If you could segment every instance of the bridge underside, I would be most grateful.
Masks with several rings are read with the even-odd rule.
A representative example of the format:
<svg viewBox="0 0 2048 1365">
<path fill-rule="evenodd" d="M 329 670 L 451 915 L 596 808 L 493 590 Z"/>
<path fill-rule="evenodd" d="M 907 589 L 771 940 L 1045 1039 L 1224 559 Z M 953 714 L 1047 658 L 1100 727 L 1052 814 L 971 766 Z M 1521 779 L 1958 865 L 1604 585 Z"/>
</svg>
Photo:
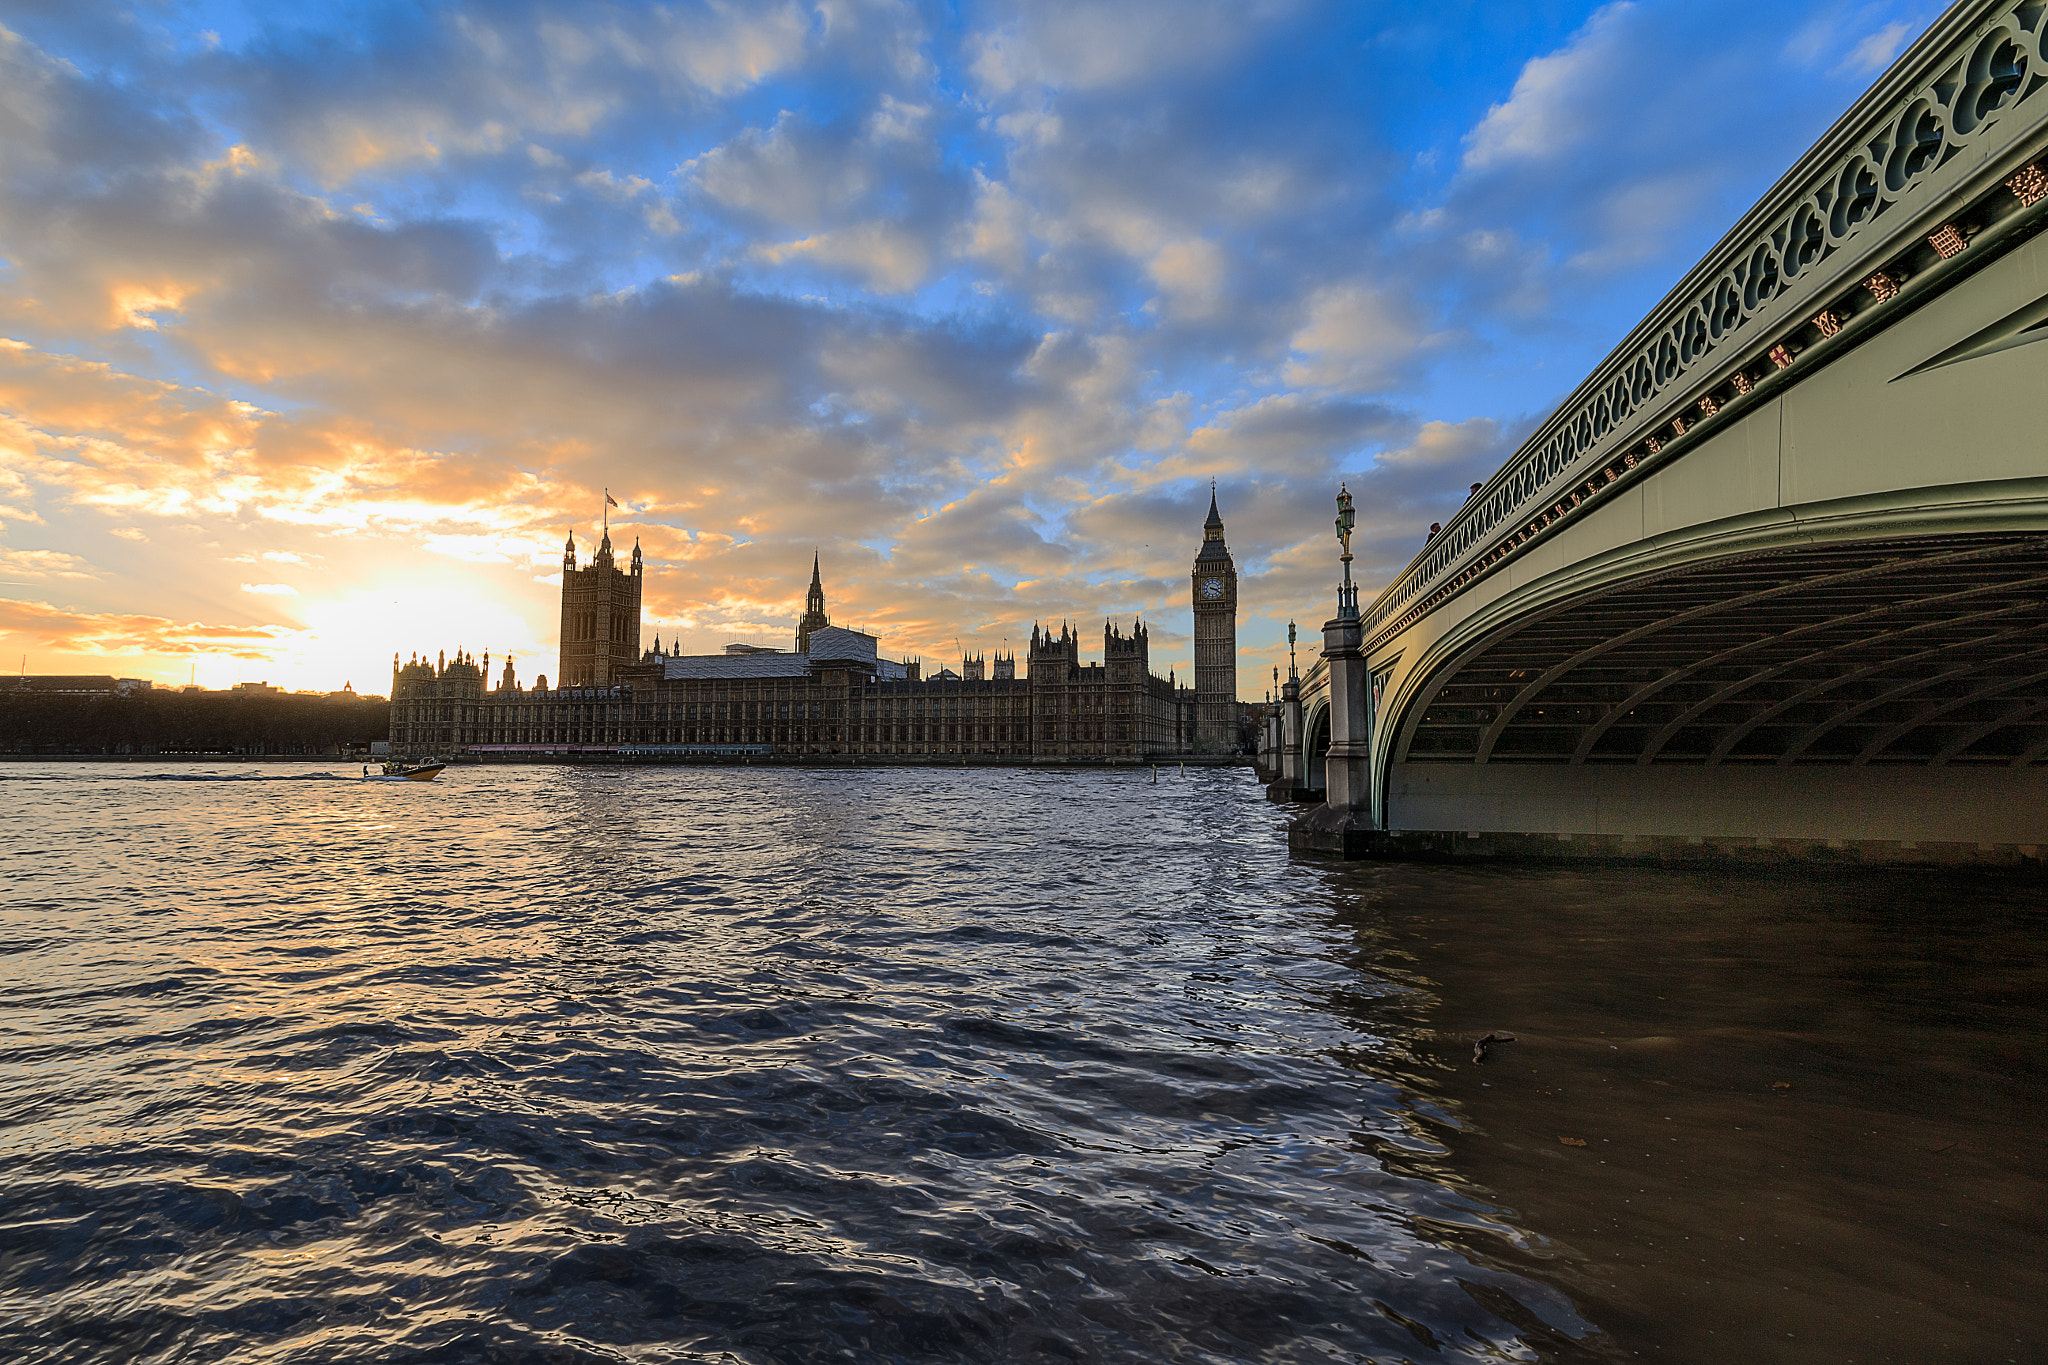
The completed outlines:
<svg viewBox="0 0 2048 1365">
<path fill-rule="evenodd" d="M 1502 632 L 1442 682 L 1400 758 L 1411 762 L 1707 764 L 2032 764 L 2048 758 L 2048 538 L 2013 537 L 1867 544 L 1745 557 L 1624 585 L 1563 605 Z"/>
<path fill-rule="evenodd" d="M 1901 539 L 1741 555 L 1621 583 L 1535 611 L 1464 651 L 1415 701 L 1388 757 L 1386 829 L 2036 844 L 2048 840 L 2048 536 L 2005 534 Z"/>
</svg>

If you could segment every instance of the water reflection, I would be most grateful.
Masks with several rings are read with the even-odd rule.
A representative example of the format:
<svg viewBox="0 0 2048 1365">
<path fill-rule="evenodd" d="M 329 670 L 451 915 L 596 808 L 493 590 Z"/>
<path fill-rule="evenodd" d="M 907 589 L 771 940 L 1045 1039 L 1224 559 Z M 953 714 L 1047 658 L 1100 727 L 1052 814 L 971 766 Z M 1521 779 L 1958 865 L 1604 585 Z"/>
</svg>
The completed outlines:
<svg viewBox="0 0 2048 1365">
<path fill-rule="evenodd" d="M 1245 775 L 844 772 L 485 770 L 415 791 L 250 768 L 145 770 L 10 767 L 0 790 L 0 1350 L 31 1359 L 1193 1361 L 1604 1359 L 1734 1337 L 1764 1359 L 1816 1295 L 1858 1310 L 1909 1292 L 1943 1306 L 1894 1323 L 1889 1340 L 1996 1345 L 2033 1289 L 2027 1218 L 2039 1207 L 2024 1030 L 2039 1027 L 2039 960 L 1986 946 L 2035 932 L 2022 899 L 1934 886 L 1909 917 L 1856 909 L 1877 891 L 1717 884 L 1677 874 L 1348 869 L 1289 860 Z M 1915 1105 L 1946 1178 L 1938 1188 L 1912 1181 Z M 1495 1027 L 1517 1034 L 1485 1069 L 1470 1065 L 1470 1037 Z M 1936 1210 L 1967 1231 L 1929 1242 Z M 1975 1271 L 2024 1261 L 1994 1289 Z M 1778 1310 L 1749 1302 L 1777 1275 Z"/>
</svg>

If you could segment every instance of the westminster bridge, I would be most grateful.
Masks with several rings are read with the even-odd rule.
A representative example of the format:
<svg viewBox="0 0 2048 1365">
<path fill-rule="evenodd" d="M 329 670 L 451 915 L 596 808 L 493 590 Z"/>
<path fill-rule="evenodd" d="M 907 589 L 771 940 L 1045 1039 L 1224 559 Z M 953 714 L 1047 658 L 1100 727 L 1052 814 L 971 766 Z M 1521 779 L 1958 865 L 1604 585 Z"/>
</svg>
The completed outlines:
<svg viewBox="0 0 2048 1365">
<path fill-rule="evenodd" d="M 1296 844 L 1348 852 L 1650 850 L 1663 846 L 1841 848 L 1860 855 L 2036 861 L 2048 839 L 2048 487 L 2048 119 L 2047 19 L 2037 0 L 1966 3 L 1951 8 L 1569 397 L 1376 597 L 1327 624 L 1324 649 L 1269 727 L 1275 796 L 1318 803 L 1295 825 Z"/>
</svg>

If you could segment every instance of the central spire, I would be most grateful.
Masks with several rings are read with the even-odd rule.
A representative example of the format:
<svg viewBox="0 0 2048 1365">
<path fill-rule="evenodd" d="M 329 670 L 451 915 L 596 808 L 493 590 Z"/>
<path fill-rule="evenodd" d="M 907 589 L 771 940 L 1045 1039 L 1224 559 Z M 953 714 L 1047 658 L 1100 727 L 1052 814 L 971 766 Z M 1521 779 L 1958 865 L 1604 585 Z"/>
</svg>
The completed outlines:
<svg viewBox="0 0 2048 1365">
<path fill-rule="evenodd" d="M 814 550 L 813 576 L 806 597 L 805 612 L 798 625 L 796 636 L 796 652 L 807 653 L 812 632 L 830 624 L 825 608 L 819 554 Z"/>
</svg>

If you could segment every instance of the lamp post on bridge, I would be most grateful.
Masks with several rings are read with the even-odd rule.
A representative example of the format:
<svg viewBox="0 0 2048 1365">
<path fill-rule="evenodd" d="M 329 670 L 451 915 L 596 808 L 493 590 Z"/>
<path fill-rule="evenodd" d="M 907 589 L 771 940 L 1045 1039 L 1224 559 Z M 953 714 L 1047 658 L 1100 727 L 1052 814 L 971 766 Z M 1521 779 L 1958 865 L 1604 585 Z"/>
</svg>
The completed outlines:
<svg viewBox="0 0 2048 1365">
<path fill-rule="evenodd" d="M 1340 492 L 1337 499 L 1338 513 L 1336 520 L 1337 532 L 1341 548 L 1340 560 L 1343 566 L 1343 578 L 1338 591 L 1338 619 L 1358 617 L 1356 590 L 1351 577 L 1351 566 L 1353 559 L 1350 547 L 1350 538 L 1356 519 L 1352 496 L 1348 492 L 1348 485 L 1340 485 Z"/>
<path fill-rule="evenodd" d="M 1372 829 L 1371 741 L 1368 705 L 1368 666 L 1362 650 L 1362 626 L 1358 610 L 1357 587 L 1351 577 L 1351 536 L 1357 521 L 1348 485 L 1338 493 L 1336 525 L 1344 574 L 1338 590 L 1337 615 L 1323 626 L 1329 691 L 1330 741 L 1325 764 L 1325 802 L 1297 823 L 1295 843 L 1350 854 L 1363 840 L 1358 836 Z"/>
<path fill-rule="evenodd" d="M 1266 692 L 1266 702 L 1261 721 L 1261 754 L 1259 773 L 1269 786 L 1278 779 L 1281 743 L 1279 703 L 1279 671 L 1276 664 L 1273 669 L 1273 687 Z"/>
</svg>

